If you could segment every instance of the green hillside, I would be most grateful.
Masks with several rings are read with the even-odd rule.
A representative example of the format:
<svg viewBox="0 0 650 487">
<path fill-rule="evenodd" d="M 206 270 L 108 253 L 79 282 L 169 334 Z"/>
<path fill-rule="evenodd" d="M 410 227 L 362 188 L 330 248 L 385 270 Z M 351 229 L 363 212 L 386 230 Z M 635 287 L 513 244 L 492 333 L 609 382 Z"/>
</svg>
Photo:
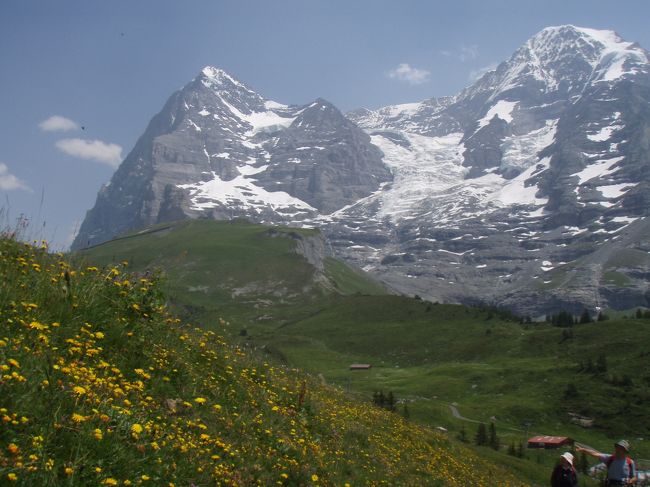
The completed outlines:
<svg viewBox="0 0 650 487">
<path fill-rule="evenodd" d="M 7 239 L 0 239 L 0 371 L 0 484 L 25 486 L 148 485 L 164 486 L 343 485 L 454 485 L 458 486 L 523 485 L 510 474 L 440 434 L 407 421 L 396 414 L 357 401 L 311 377 L 233 345 L 214 331 L 185 324 L 166 311 L 165 296 L 155 278 L 142 273 L 128 273 L 122 265 L 102 267 L 73 267 L 63 256 Z M 223 320 L 211 324 L 214 329 L 227 325 Z"/>
<path fill-rule="evenodd" d="M 247 235 L 244 231 L 227 232 L 229 223 L 199 222 L 179 228 L 169 245 L 164 241 L 172 235 L 131 237 L 99 246 L 84 253 L 87 261 L 100 264 L 134 258 L 135 269 L 143 271 L 151 261 L 165 270 L 168 287 L 181 311 L 200 318 L 208 329 L 219 312 L 229 321 L 221 330 L 245 347 L 260 350 L 288 365 L 299 367 L 369 402 L 375 391 L 391 391 L 408 405 L 410 417 L 417 422 L 448 428 L 452 437 L 464 432 L 471 440 L 476 430 L 476 423 L 452 416 L 452 405 L 467 419 L 497 424 L 503 447 L 500 453 L 477 450 L 531 480 L 544 484 L 556 453 L 528 453 L 528 460 L 518 464 L 504 452 L 508 445 L 525 441 L 527 433 L 569 435 L 584 443 L 607 450 L 618 436 L 634 437 L 635 455 L 650 459 L 650 446 L 642 439 L 650 434 L 650 419 L 647 406 L 650 395 L 650 368 L 647 349 L 650 321 L 619 318 L 565 329 L 543 323 L 524 325 L 494 310 L 425 302 L 417 299 L 385 294 L 377 284 L 337 260 L 335 270 L 328 270 L 328 280 L 337 284 L 313 288 L 295 298 L 265 295 L 264 301 L 223 294 L 186 292 L 185 269 L 200 261 L 207 274 L 200 283 L 193 275 L 192 286 L 207 286 L 209 259 L 224 259 L 224 253 L 212 250 L 222 247 L 221 239 L 226 233 L 231 242 Z M 238 278 L 237 286 L 246 286 L 246 276 L 234 269 L 213 273 L 223 282 Z M 212 236 L 212 242 L 202 239 L 203 250 L 193 246 L 195 227 Z M 275 269 L 259 267 L 254 280 L 273 280 Z M 239 223 L 252 235 L 265 235 L 267 228 Z M 586 428 L 574 423 L 576 415 L 595 420 L 593 428 Z M 349 371 L 350 363 L 371 363 L 370 371 Z M 288 250 L 292 262 L 285 260 L 284 265 L 304 264 L 305 260 Z M 256 240 L 262 248 L 267 245 L 267 238 Z M 283 267 L 280 275 L 296 274 Z M 255 256 L 266 252 L 257 247 Z M 164 258 L 154 257 L 164 251 Z"/>
<path fill-rule="evenodd" d="M 255 317 L 263 313 L 258 312 L 268 307 L 293 309 L 320 301 L 325 296 L 335 294 L 382 294 L 386 292 L 383 286 L 366 275 L 327 255 L 321 255 L 323 269 L 320 273 L 296 249 L 298 243 L 311 242 L 319 243 L 320 234 L 317 230 L 260 226 L 243 221 L 219 222 L 204 220 L 191 220 L 161 225 L 99 245 L 77 254 L 100 266 L 127 260 L 133 270 L 162 269 L 165 273 L 165 287 L 172 299 L 198 322 L 214 320 L 214 312 L 220 315 Z"/>
</svg>

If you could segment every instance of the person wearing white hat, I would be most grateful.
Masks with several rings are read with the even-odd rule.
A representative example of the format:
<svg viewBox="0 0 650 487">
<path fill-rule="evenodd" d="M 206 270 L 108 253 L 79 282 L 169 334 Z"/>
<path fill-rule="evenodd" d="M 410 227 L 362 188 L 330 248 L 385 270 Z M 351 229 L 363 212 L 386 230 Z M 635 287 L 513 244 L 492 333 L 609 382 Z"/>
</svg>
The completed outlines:
<svg viewBox="0 0 650 487">
<path fill-rule="evenodd" d="M 592 449 L 586 448 L 577 448 L 576 451 L 585 453 L 597 458 L 607 466 L 607 473 L 606 486 L 617 486 L 634 485 L 637 481 L 637 471 L 635 462 L 629 457 L 630 443 L 626 440 L 621 440 L 615 443 L 615 451 L 613 455 L 604 454 Z"/>
<path fill-rule="evenodd" d="M 551 478 L 551 487 L 578 487 L 579 485 L 577 472 L 573 465 L 574 459 L 573 455 L 569 452 L 565 452 L 560 457 L 559 462 L 553 471 Z"/>
</svg>

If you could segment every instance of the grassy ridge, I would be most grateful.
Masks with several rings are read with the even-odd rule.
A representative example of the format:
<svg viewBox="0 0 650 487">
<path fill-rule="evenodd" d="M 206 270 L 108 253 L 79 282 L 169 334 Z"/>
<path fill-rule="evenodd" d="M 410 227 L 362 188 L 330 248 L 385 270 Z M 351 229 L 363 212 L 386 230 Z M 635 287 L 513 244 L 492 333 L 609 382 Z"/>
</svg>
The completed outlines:
<svg viewBox="0 0 650 487">
<path fill-rule="evenodd" d="M 328 294 L 384 294 L 384 287 L 361 272 L 352 269 L 336 259 L 327 256 L 324 261 L 324 274 L 329 282 L 315 281 L 315 268 L 296 252 L 296 238 L 317 238 L 318 230 L 274 227 L 268 227 L 243 221 L 223 222 L 192 220 L 155 226 L 151 229 L 115 240 L 78 253 L 78 257 L 102 266 L 128 259 L 132 268 L 142 271 L 158 268 L 164 269 L 167 278 L 164 284 L 166 291 L 178 308 L 198 322 L 212 322 L 216 315 L 227 315 L 248 320 L 264 314 L 263 310 L 270 307 L 293 314 L 295 310 L 318 303 Z"/>
<path fill-rule="evenodd" d="M 297 371 L 267 362 L 224 340 L 215 331 L 198 329 L 182 323 L 165 309 L 165 297 L 155 276 L 129 274 L 123 265 L 75 268 L 60 256 L 49 255 L 45 250 L 3 238 L 0 242 L 0 406 L 0 483 L 26 486 L 95 485 L 433 485 L 521 485 L 509 473 L 438 434 L 403 420 L 397 415 L 355 401 Z M 221 319 L 212 328 L 229 327 Z"/>
</svg>

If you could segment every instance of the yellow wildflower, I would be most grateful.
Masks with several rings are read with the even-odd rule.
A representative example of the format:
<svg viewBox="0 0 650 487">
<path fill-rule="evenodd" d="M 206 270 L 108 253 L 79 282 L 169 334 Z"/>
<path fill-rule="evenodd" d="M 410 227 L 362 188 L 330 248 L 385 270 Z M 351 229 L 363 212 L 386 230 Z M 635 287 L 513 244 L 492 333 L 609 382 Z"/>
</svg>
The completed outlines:
<svg viewBox="0 0 650 487">
<path fill-rule="evenodd" d="M 14 473 L 11 473 L 7 474 L 7 479 L 11 482 L 16 482 L 18 479 L 17 475 Z"/>
<path fill-rule="evenodd" d="M 87 417 L 77 413 L 73 413 L 71 417 L 72 421 L 76 423 L 82 423 L 86 421 L 87 419 Z"/>
<path fill-rule="evenodd" d="M 198 397 L 194 399 L 195 402 L 199 404 L 204 404 L 207 400 L 207 399 L 202 397 Z"/>
<path fill-rule="evenodd" d="M 75 394 L 79 396 L 86 394 L 86 390 L 84 387 L 78 386 L 76 386 L 72 388 L 74 393 Z"/>
</svg>

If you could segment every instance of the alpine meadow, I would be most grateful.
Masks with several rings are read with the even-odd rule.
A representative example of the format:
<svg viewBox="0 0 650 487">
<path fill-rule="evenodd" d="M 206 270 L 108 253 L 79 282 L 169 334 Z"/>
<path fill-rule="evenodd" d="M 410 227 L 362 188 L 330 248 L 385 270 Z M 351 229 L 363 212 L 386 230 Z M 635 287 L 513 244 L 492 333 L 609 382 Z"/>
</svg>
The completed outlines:
<svg viewBox="0 0 650 487">
<path fill-rule="evenodd" d="M 0 5 L 0 198 L 0 486 L 305 487 L 584 487 L 650 484 L 650 63 L 649 4 L 641 0 L 516 2 L 445 1 L 211 2 L 160 0 L 56 3 L 28 0 Z"/>
</svg>

